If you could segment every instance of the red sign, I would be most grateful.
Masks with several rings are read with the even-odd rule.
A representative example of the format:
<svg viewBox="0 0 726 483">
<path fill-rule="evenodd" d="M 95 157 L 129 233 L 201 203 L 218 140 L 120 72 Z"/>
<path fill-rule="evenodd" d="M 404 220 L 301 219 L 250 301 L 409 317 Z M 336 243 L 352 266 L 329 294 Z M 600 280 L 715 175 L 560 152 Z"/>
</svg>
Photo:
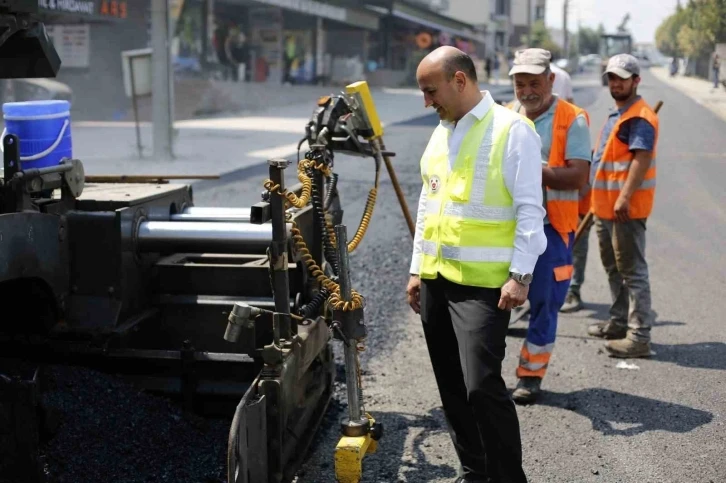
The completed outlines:
<svg viewBox="0 0 726 483">
<path fill-rule="evenodd" d="M 102 16 L 106 16 L 124 19 L 127 17 L 127 2 L 123 0 L 102 0 L 99 13 Z"/>
</svg>

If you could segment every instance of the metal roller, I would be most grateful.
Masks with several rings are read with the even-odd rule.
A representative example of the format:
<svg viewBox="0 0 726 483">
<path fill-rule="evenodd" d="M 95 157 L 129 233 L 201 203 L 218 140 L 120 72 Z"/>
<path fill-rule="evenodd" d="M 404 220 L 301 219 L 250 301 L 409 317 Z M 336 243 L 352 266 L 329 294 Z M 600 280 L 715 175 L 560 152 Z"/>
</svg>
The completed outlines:
<svg viewBox="0 0 726 483">
<path fill-rule="evenodd" d="M 137 235 L 139 250 L 146 252 L 164 252 L 175 251 L 179 252 L 238 253 L 264 253 L 270 245 L 272 238 L 272 228 L 270 224 L 257 225 L 246 223 L 222 222 L 205 222 L 145 221 L 139 224 Z M 292 224 L 287 224 L 288 231 L 292 229 Z"/>
<path fill-rule="evenodd" d="M 171 221 L 186 221 L 191 222 L 198 221 L 221 222 L 240 222 L 249 223 L 250 219 L 250 207 L 238 208 L 226 208 L 204 207 L 188 207 L 181 213 L 171 215 Z"/>
</svg>

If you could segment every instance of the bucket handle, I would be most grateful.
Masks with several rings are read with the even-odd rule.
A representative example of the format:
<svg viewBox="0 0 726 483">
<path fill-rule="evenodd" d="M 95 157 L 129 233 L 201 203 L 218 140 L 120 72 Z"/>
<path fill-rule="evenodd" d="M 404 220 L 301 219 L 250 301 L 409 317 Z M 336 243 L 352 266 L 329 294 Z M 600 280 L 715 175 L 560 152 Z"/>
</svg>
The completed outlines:
<svg viewBox="0 0 726 483">
<path fill-rule="evenodd" d="M 65 132 L 68 127 L 69 123 L 68 119 L 65 119 L 63 125 L 57 138 L 53 144 L 41 153 L 37 153 L 33 155 L 29 156 L 20 156 L 20 161 L 33 161 L 44 157 L 51 153 L 61 143 L 63 136 Z M 0 140 L 4 140 L 7 130 L 5 127 L 0 135 Z M 4 152 L 3 144 L 0 141 L 0 152 Z"/>
</svg>

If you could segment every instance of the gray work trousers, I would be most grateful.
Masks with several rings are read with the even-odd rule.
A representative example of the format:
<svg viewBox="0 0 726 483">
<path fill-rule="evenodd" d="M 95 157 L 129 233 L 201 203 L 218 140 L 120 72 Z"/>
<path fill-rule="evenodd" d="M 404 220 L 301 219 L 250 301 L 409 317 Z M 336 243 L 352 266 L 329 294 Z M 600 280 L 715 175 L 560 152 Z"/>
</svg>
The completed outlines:
<svg viewBox="0 0 726 483">
<path fill-rule="evenodd" d="M 585 280 L 585 274 L 586 264 L 589 246 L 589 237 L 592 225 L 589 225 L 584 231 L 581 236 L 581 239 L 573 246 L 573 274 L 569 288 L 569 292 L 581 297 L 581 293 L 580 289 Z M 579 222 L 581 223 L 585 216 L 581 215 L 579 217 Z"/>
<path fill-rule="evenodd" d="M 613 323 L 628 327 L 628 338 L 641 342 L 649 342 L 652 319 L 650 282 L 647 263 L 645 257 L 646 233 L 646 219 L 637 219 L 622 223 L 596 218 L 596 230 L 598 238 L 602 263 L 608 277 L 613 304 L 610 309 L 610 318 Z"/>
</svg>

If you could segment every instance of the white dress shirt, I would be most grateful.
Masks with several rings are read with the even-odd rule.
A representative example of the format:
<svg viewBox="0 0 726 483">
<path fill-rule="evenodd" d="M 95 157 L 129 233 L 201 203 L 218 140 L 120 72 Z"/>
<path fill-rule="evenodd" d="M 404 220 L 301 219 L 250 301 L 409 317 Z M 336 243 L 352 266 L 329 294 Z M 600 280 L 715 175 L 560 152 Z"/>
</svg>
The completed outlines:
<svg viewBox="0 0 726 483">
<path fill-rule="evenodd" d="M 539 255 L 545 252 L 547 244 L 543 226 L 543 221 L 546 211 L 543 206 L 542 183 L 541 142 L 539 135 L 522 120 L 515 120 L 510 127 L 508 140 L 504 155 L 503 168 L 504 182 L 512 198 L 516 219 L 516 228 L 513 258 L 510 267 L 510 271 L 522 274 L 532 274 Z M 442 121 L 441 125 L 449 131 L 449 172 L 452 169 L 464 137 L 475 122 L 482 119 L 494 105 L 494 101 L 489 92 L 485 90 L 483 99 L 455 125 L 449 122 Z M 410 273 L 419 275 L 422 258 L 424 220 L 426 209 L 427 187 L 424 185 L 420 194 Z"/>
<path fill-rule="evenodd" d="M 553 93 L 566 100 L 573 98 L 573 89 L 571 77 L 567 72 L 559 67 L 555 63 L 550 64 L 551 71 L 555 74 L 555 78 L 553 86 Z"/>
</svg>

